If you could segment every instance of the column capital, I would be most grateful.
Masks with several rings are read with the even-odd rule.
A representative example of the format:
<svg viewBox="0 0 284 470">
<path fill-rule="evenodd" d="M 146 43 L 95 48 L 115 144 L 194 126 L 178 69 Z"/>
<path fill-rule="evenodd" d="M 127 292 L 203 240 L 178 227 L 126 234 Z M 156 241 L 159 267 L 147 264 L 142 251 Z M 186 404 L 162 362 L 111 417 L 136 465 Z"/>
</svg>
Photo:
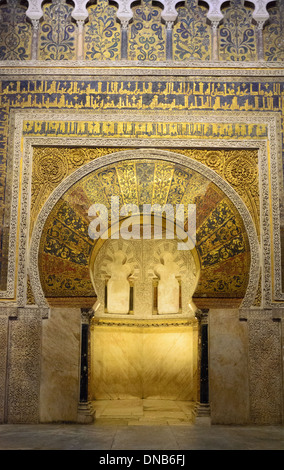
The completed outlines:
<svg viewBox="0 0 284 470">
<path fill-rule="evenodd" d="M 207 324 L 208 322 L 208 317 L 209 309 L 199 309 L 195 312 L 195 316 L 197 320 L 198 320 L 200 324 Z"/>
<path fill-rule="evenodd" d="M 81 320 L 82 324 L 89 324 L 91 320 L 94 315 L 94 310 L 91 308 L 81 308 Z"/>
<path fill-rule="evenodd" d="M 122 30 L 127 30 L 129 25 L 129 19 L 123 19 L 122 18 L 121 23 Z"/>
<path fill-rule="evenodd" d="M 166 30 L 168 31 L 172 31 L 174 23 L 174 21 L 166 21 Z"/>
<path fill-rule="evenodd" d="M 83 29 L 85 23 L 85 19 L 77 19 L 76 21 L 78 28 L 79 29 Z"/>
<path fill-rule="evenodd" d="M 257 29 L 259 30 L 263 30 L 263 27 L 266 22 L 266 20 L 261 20 L 257 21 Z"/>
<path fill-rule="evenodd" d="M 40 25 L 39 19 L 31 19 L 32 26 L 34 31 L 37 31 L 39 28 L 39 23 Z"/>
<path fill-rule="evenodd" d="M 220 21 L 218 20 L 212 20 L 211 23 L 212 30 L 215 32 L 217 31 Z"/>
</svg>

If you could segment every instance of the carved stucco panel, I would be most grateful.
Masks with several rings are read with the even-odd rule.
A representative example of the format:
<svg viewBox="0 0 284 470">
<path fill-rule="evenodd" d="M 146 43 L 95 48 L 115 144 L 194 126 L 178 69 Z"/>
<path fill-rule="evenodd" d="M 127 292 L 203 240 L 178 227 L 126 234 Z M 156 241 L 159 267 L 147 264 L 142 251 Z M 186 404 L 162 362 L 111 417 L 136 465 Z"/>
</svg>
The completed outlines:
<svg viewBox="0 0 284 470">
<path fill-rule="evenodd" d="M 32 308 L 28 309 L 20 309 L 17 320 L 10 321 L 9 348 L 8 368 L 9 372 L 8 407 L 7 417 L 9 423 L 37 423 L 39 418 L 39 400 L 40 378 L 41 333 L 41 313 L 38 309 Z"/>
<path fill-rule="evenodd" d="M 250 382 L 249 386 L 250 390 L 250 419 L 252 423 L 259 424 L 281 424 L 282 405 L 281 402 L 282 398 L 281 387 L 282 387 L 281 358 L 281 324 L 277 321 L 272 321 L 271 311 L 251 311 L 248 316 L 249 362 L 249 374 Z"/>
</svg>

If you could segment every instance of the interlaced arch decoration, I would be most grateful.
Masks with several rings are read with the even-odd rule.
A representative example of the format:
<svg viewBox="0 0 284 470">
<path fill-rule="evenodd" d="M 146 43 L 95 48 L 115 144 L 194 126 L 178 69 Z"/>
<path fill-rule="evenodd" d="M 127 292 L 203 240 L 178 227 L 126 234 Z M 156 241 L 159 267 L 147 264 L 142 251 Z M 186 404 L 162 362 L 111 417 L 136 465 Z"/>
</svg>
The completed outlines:
<svg viewBox="0 0 284 470">
<path fill-rule="evenodd" d="M 75 0 L 71 2 L 64 0 L 52 0 L 47 3 L 42 0 L 27 0 L 28 8 L 23 10 L 21 32 L 26 29 L 26 35 L 17 38 L 19 28 L 14 23 L 13 14 L 8 25 L 11 32 L 2 45 L 9 53 L 2 54 L 2 59 L 9 62 L 21 60 L 62 62 L 64 60 L 82 62 L 89 60 L 98 62 L 111 61 L 118 63 L 125 59 L 143 63 L 148 62 L 202 61 L 222 62 L 239 61 L 261 62 L 282 61 L 283 51 L 282 31 L 283 27 L 283 8 L 279 0 L 275 4 L 269 0 L 231 0 L 227 3 L 223 0 L 185 0 L 181 2 L 176 0 L 163 0 L 156 2 L 145 0 L 137 2 L 133 0 L 119 0 L 112 2 L 108 0 Z M 21 7 L 20 0 L 11 0 L 8 5 Z M 19 54 L 15 54 L 15 41 L 19 44 Z M 11 41 L 11 33 L 15 39 Z M 244 13 L 239 16 L 238 11 Z"/>
<path fill-rule="evenodd" d="M 159 0 L 164 7 L 162 14 L 163 20 L 172 22 L 176 20 L 177 14 L 176 5 L 181 2 L 178 0 Z M 209 8 L 208 15 L 208 19 L 212 22 L 220 21 L 223 17 L 221 10 L 222 5 L 225 3 L 224 0 L 207 0 L 206 2 Z M 115 0 L 119 7 L 117 14 L 120 21 L 129 21 L 132 17 L 133 14 L 132 9 L 133 0 Z M 253 14 L 253 18 L 257 21 L 266 21 L 269 16 L 266 7 L 271 0 L 251 0 L 255 8 Z M 86 6 L 89 0 L 74 0 L 75 7 L 73 11 L 72 15 L 75 20 L 86 20 L 88 16 L 88 12 Z M 42 16 L 42 8 L 43 0 L 28 0 L 29 6 L 27 13 L 27 16 L 31 19 L 40 19 Z"/>
</svg>

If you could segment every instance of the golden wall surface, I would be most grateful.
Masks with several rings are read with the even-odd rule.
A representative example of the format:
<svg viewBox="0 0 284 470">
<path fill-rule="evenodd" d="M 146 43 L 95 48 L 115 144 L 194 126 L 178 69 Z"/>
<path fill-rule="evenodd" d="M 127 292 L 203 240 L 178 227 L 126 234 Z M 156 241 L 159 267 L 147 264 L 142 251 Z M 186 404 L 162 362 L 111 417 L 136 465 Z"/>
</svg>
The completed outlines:
<svg viewBox="0 0 284 470">
<path fill-rule="evenodd" d="M 196 353 L 197 331 L 191 326 L 176 326 L 169 324 L 165 326 L 122 326 L 119 321 L 117 326 L 97 325 L 92 326 L 91 345 L 91 356 L 90 387 L 90 400 L 113 399 L 145 398 L 195 401 L 197 394 L 197 357 Z"/>
</svg>

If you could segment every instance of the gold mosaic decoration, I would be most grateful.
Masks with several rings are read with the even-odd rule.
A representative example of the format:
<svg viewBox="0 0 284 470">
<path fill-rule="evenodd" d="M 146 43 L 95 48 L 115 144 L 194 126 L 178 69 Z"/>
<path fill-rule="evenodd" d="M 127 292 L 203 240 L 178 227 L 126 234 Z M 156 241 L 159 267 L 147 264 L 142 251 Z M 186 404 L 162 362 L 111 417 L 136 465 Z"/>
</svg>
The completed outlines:
<svg viewBox="0 0 284 470">
<path fill-rule="evenodd" d="M 82 165 L 102 156 L 116 152 L 119 149 L 102 147 L 94 148 L 85 148 L 81 147 L 71 148 L 43 147 L 34 147 L 33 159 L 32 193 L 31 198 L 31 222 L 32 226 L 38 214 L 48 197 L 61 181 Z M 177 153 L 185 155 L 204 164 L 216 172 L 234 188 L 247 206 L 255 223 L 256 229 L 259 234 L 259 219 L 260 213 L 259 204 L 258 173 L 258 154 L 256 150 L 215 150 L 193 149 L 180 149 L 167 149 Z M 123 194 L 124 204 L 131 202 L 137 204 L 138 197 L 146 200 L 147 196 L 146 191 L 154 191 L 154 200 L 160 204 L 164 204 L 163 195 L 167 187 L 169 191 L 169 186 L 173 172 L 171 164 L 155 169 L 155 175 L 150 174 L 151 166 L 149 166 L 149 181 L 140 182 L 138 188 L 129 187 L 128 192 Z M 123 185 L 125 179 L 135 178 L 139 178 L 139 173 L 135 175 L 130 161 L 127 167 L 122 166 L 119 171 L 105 174 L 102 170 L 100 177 L 107 188 L 108 186 L 111 196 L 120 194 L 119 185 Z M 97 202 L 101 200 L 102 194 L 98 191 Z M 182 187 L 182 173 L 179 179 L 179 186 Z M 91 191 L 94 191 L 94 184 L 91 184 Z M 198 176 L 194 176 L 199 186 Z M 106 203 L 103 198 L 102 203 Z"/>
<path fill-rule="evenodd" d="M 258 151 L 248 149 L 236 150 L 210 150 L 188 149 L 175 149 L 175 153 L 180 153 L 189 157 L 197 160 L 204 164 L 216 172 L 234 188 L 246 205 L 254 221 L 257 232 L 259 235 L 260 225 L 260 202 L 259 191 L 258 168 Z"/>
<path fill-rule="evenodd" d="M 224 17 L 219 29 L 219 56 L 221 60 L 238 61 L 250 61 L 257 60 L 256 35 L 256 28 L 252 20 L 252 16 L 253 10 L 245 5 L 244 4 L 243 0 L 230 0 L 229 6 L 226 6 L 223 10 Z"/>
<path fill-rule="evenodd" d="M 31 24 L 27 21 L 26 14 L 26 8 L 21 5 L 17 0 L 11 0 L 4 4 L 0 5 L 0 60 L 29 60 L 31 57 L 32 31 Z"/>
<path fill-rule="evenodd" d="M 174 60 L 198 59 L 201 60 L 210 60 L 211 56 L 211 28 L 207 21 L 207 8 L 198 4 L 198 0 L 186 0 L 183 6 L 177 8 L 178 16 L 173 28 L 173 54 Z"/>
<path fill-rule="evenodd" d="M 270 61 L 284 61 L 284 2 L 279 0 L 279 4 L 273 5 L 268 7 L 268 10 L 270 17 L 267 23 L 264 28 L 263 32 L 264 46 L 264 56 L 265 60 Z"/>
<path fill-rule="evenodd" d="M 236 208 L 220 189 L 201 174 L 177 164 L 161 160 L 148 160 L 121 161 L 104 167 L 92 172 L 73 185 L 60 199 L 50 214 L 45 225 L 41 241 L 39 262 L 42 284 L 46 297 L 93 297 L 94 293 L 89 273 L 89 261 L 94 241 L 88 236 L 88 228 L 90 221 L 88 210 L 93 203 L 102 203 L 110 209 L 110 197 L 115 194 L 119 196 L 121 204 L 132 203 L 139 205 L 143 202 L 151 204 L 157 203 L 182 204 L 192 203 L 197 205 L 197 237 L 196 248 L 200 257 L 201 275 L 196 293 L 196 297 L 242 298 L 246 292 L 250 262 L 250 254 L 247 236 L 242 220 Z"/>
<path fill-rule="evenodd" d="M 83 147 L 73 148 L 45 147 L 35 147 L 33 151 L 33 169 L 32 178 L 31 201 L 31 234 L 34 222 L 37 216 L 50 194 L 58 185 L 62 181 L 74 171 L 83 165 L 95 159 L 108 154 L 112 153 L 116 150 L 112 148 L 81 148 Z"/>
</svg>

